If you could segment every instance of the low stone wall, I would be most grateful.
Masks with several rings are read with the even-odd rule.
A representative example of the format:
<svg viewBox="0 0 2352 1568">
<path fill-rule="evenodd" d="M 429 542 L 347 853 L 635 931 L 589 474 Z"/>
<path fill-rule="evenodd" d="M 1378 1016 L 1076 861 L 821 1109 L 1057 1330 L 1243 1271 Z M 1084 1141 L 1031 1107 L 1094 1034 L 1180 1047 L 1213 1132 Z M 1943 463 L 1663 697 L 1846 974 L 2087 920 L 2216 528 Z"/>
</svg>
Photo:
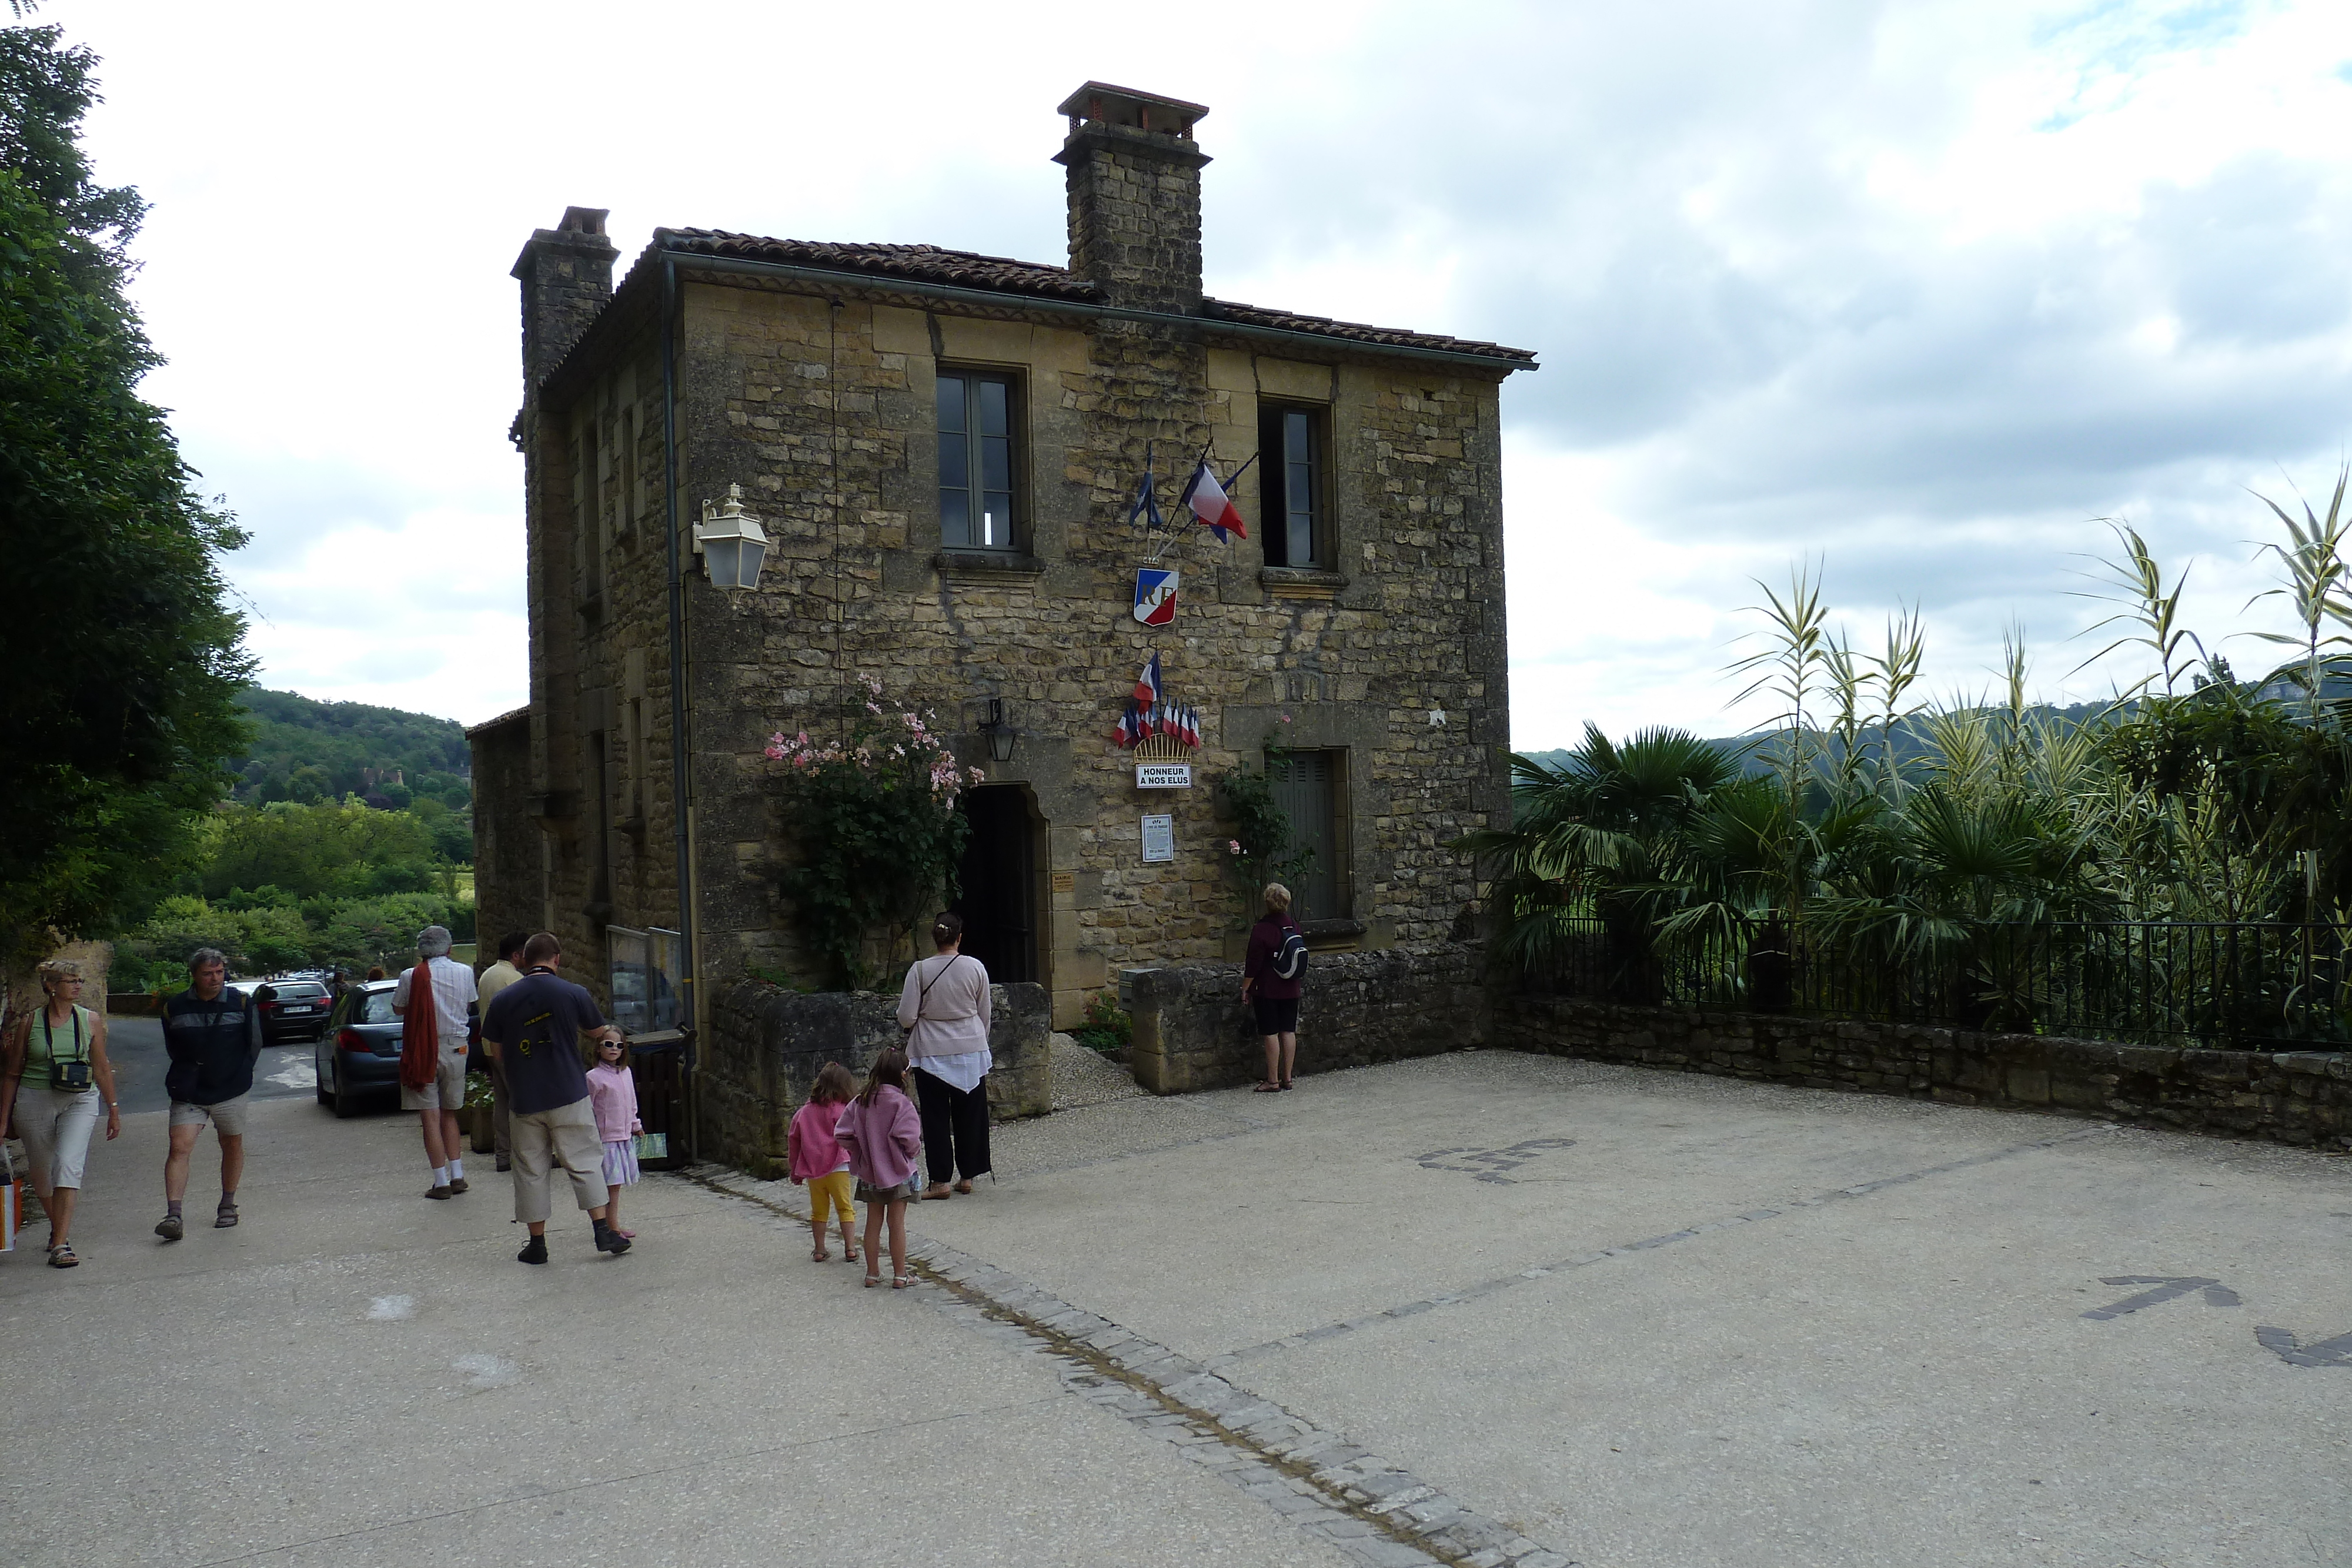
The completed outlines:
<svg viewBox="0 0 2352 1568">
<path fill-rule="evenodd" d="M 700 1155 L 768 1178 L 782 1171 L 791 1115 L 803 1103 L 815 1076 L 828 1061 L 840 1061 L 862 1079 L 875 1054 L 904 1039 L 896 1019 L 898 997 L 871 993 L 801 993 L 747 980 L 721 998 L 698 1051 Z M 993 985 L 990 1042 L 995 1064 L 988 1081 L 992 1118 L 998 1122 L 1046 1113 L 1051 1110 L 1050 999 L 1041 985 Z"/>
<path fill-rule="evenodd" d="M 1505 995 L 1496 998 L 1492 1041 L 1503 1048 L 1840 1090 L 1902 1095 L 1956 1103 L 2054 1109 L 2145 1124 L 2326 1147 L 2352 1147 L 2352 1053 L 2319 1051 L 2270 1053 L 2142 1047 L 2092 1040 L 1771 1015 L 1613 1005 L 1581 999 Z"/>
<path fill-rule="evenodd" d="M 1485 1042 L 1489 1002 L 1482 979 L 1483 950 L 1475 945 L 1448 945 L 1428 949 L 1313 954 L 1301 1008 L 1297 1071 L 1301 1074 L 1442 1053 Z M 1120 983 L 1122 1004 L 1135 1019 L 1129 1062 L 1138 1084 L 1156 1094 L 1173 1094 L 1252 1082 L 1264 1074 L 1264 1048 L 1249 1011 L 1240 1000 L 1241 967 L 1232 964 L 1204 964 L 1123 971 Z"/>
</svg>

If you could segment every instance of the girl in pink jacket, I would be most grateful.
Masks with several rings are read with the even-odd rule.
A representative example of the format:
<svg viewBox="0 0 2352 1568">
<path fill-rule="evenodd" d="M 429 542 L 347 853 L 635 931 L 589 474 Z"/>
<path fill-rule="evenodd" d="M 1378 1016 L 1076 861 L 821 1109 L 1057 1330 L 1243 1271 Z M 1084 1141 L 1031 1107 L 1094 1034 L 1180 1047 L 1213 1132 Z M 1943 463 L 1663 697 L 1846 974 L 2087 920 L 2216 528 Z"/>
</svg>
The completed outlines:
<svg viewBox="0 0 2352 1568">
<path fill-rule="evenodd" d="M 905 1205 L 916 1189 L 915 1166 L 922 1147 L 919 1116 L 905 1091 L 906 1051 L 892 1046 L 877 1053 L 862 1092 L 843 1107 L 834 1135 L 848 1155 L 856 1180 L 855 1197 L 866 1204 L 865 1250 L 867 1267 L 865 1281 L 868 1288 L 880 1284 L 878 1244 L 886 1214 L 894 1289 L 908 1289 L 917 1282 L 906 1270 L 904 1227 Z"/>
<path fill-rule="evenodd" d="M 618 1228 L 617 1211 L 620 1186 L 637 1184 L 641 1175 L 633 1136 L 642 1130 L 633 1074 L 625 1058 L 625 1049 L 619 1041 L 607 1040 L 597 1044 L 597 1062 L 586 1074 L 593 1113 L 604 1147 L 603 1175 L 608 1188 L 606 1221 L 622 1238 L 632 1239 L 635 1233 Z"/>
</svg>

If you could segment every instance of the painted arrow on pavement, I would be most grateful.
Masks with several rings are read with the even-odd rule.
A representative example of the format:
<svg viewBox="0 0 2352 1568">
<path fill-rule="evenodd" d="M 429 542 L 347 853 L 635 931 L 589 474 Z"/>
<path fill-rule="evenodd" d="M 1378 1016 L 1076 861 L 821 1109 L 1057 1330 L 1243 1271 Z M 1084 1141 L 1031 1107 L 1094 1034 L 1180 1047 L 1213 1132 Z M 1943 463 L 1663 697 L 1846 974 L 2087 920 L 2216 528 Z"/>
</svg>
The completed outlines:
<svg viewBox="0 0 2352 1568">
<path fill-rule="evenodd" d="M 2100 1282 L 2111 1285 L 2144 1285 L 2155 1287 L 2112 1304 L 2079 1314 L 2083 1318 L 2096 1321 L 2106 1321 L 2201 1290 L 2208 1306 L 2232 1307 L 2242 1304 L 2237 1293 L 2211 1279 L 2200 1277 L 2103 1276 Z"/>
<path fill-rule="evenodd" d="M 2352 1332 L 2309 1344 L 2303 1343 L 2295 1334 L 2284 1329 L 2264 1326 L 2255 1330 L 2258 1343 L 2291 1364 L 2308 1366 L 2352 1366 Z"/>
</svg>

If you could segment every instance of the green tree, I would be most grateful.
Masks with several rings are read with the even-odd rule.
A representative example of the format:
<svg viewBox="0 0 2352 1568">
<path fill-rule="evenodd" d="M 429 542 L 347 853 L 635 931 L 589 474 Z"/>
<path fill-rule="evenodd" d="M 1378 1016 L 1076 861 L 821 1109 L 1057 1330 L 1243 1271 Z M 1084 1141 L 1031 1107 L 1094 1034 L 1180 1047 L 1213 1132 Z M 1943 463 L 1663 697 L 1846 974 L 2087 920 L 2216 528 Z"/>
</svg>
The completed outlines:
<svg viewBox="0 0 2352 1568">
<path fill-rule="evenodd" d="M 199 879 L 205 896 L 218 901 L 237 889 L 278 888 L 298 899 L 427 891 L 439 862 L 433 832 L 425 821 L 408 813 L 375 811 L 355 801 L 285 802 L 257 808 L 224 806 L 217 846 Z"/>
<path fill-rule="evenodd" d="M 195 852 L 191 830 L 222 791 L 220 759 L 243 748 L 235 695 L 250 669 L 218 559 L 244 540 L 226 515 L 200 497 L 162 412 L 137 395 L 139 380 L 159 361 L 123 292 L 127 246 L 144 209 L 135 191 L 98 185 L 78 142 L 81 120 L 95 98 L 90 51 L 62 46 L 56 27 L 0 27 L 0 545 L 10 563 L 9 612 L 0 624 L 0 967 L 19 967 L 59 936 L 108 934 L 143 914 Z"/>
</svg>

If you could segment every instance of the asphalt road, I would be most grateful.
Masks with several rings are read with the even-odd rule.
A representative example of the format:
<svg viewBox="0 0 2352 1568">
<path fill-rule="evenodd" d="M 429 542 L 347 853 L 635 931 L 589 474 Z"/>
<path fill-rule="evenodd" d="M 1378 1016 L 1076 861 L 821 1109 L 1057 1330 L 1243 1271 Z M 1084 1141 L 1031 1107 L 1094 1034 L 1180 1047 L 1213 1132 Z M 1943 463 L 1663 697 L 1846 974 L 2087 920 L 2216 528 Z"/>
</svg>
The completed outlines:
<svg viewBox="0 0 2352 1568">
<path fill-rule="evenodd" d="M 168 1109 L 169 1100 L 163 1083 L 168 1064 L 159 1019 L 110 1016 L 108 1020 L 109 1055 L 115 1071 L 120 1104 L 125 1114 Z M 317 1084 L 310 1043 L 266 1048 L 257 1064 L 252 1095 L 257 1100 L 312 1095 Z"/>
</svg>

